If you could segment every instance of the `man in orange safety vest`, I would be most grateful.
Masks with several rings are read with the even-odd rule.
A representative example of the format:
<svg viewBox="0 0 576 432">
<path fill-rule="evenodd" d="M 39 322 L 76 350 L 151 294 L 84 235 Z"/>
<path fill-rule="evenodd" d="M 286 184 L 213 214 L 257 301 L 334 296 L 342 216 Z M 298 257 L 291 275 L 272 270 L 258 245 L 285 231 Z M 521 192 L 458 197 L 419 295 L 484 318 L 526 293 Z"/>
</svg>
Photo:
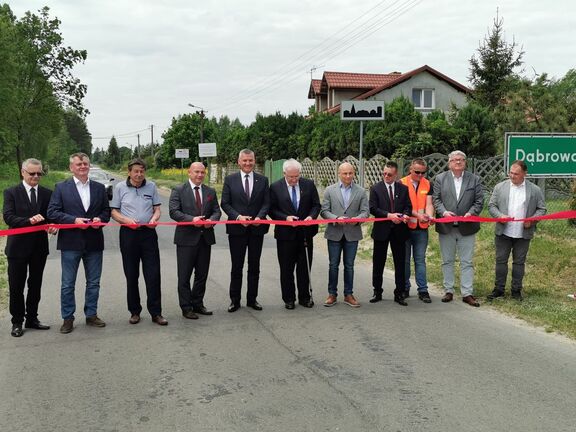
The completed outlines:
<svg viewBox="0 0 576 432">
<path fill-rule="evenodd" d="M 410 233 L 406 246 L 405 271 L 406 279 L 405 290 L 405 297 L 409 297 L 410 285 L 410 262 L 412 254 L 414 260 L 415 278 L 417 286 L 418 298 L 425 303 L 432 303 L 428 291 L 426 272 L 426 264 L 425 260 L 428 241 L 428 226 L 433 223 L 434 209 L 432 198 L 432 188 L 430 182 L 424 177 L 427 170 L 427 164 L 424 159 L 418 158 L 411 162 L 409 175 L 401 179 L 401 182 L 408 187 L 410 200 L 412 205 L 412 217 L 408 218 L 407 225 Z"/>
</svg>

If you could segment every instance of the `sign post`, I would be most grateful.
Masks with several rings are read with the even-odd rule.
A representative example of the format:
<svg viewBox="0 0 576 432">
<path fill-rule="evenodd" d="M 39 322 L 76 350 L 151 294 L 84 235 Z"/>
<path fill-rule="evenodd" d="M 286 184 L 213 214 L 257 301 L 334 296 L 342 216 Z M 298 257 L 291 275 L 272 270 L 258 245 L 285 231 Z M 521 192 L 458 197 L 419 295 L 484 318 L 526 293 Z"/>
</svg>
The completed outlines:
<svg viewBox="0 0 576 432">
<path fill-rule="evenodd" d="M 359 184 L 364 188 L 364 175 L 363 152 L 363 121 L 384 120 L 384 101 L 360 101 L 350 100 L 350 101 L 341 101 L 341 121 L 360 121 L 359 163 Z"/>
<path fill-rule="evenodd" d="M 217 148 L 216 143 L 198 143 L 198 153 L 200 158 L 207 157 L 207 169 L 208 185 L 210 182 L 210 168 L 209 157 L 217 157 Z"/>
<path fill-rule="evenodd" d="M 181 161 L 181 180 L 183 183 L 183 160 L 189 158 L 189 149 L 175 149 L 175 158 L 179 158 Z"/>
</svg>

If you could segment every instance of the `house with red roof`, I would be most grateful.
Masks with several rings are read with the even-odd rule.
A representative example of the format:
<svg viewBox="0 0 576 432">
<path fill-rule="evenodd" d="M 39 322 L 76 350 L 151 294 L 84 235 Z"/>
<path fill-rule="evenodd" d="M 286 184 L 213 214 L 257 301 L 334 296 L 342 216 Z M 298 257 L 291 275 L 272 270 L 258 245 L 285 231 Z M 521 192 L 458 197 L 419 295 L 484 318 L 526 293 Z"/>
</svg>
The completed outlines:
<svg viewBox="0 0 576 432">
<path fill-rule="evenodd" d="M 466 104 L 470 89 L 429 66 L 425 65 L 421 67 L 405 73 L 395 72 L 384 74 L 373 74 L 338 72 L 324 72 L 322 79 L 313 79 L 310 85 L 308 99 L 315 99 L 315 111 L 335 114 L 340 111 L 340 103 L 344 100 L 381 100 L 389 103 L 398 97 L 403 96 L 411 100 L 417 110 L 423 114 L 436 110 L 449 111 L 453 104 L 459 107 Z"/>
</svg>

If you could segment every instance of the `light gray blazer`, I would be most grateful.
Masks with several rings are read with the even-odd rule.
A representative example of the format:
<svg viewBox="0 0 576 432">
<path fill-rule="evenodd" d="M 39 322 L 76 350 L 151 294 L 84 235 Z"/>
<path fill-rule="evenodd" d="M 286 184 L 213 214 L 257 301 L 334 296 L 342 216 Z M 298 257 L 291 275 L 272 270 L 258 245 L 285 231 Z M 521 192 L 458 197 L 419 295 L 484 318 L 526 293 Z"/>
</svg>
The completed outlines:
<svg viewBox="0 0 576 432">
<path fill-rule="evenodd" d="M 339 185 L 341 184 L 337 183 L 327 187 L 325 191 L 321 209 L 321 216 L 325 219 L 335 219 L 340 216 L 365 218 L 369 217 L 369 206 L 366 192 L 363 188 L 356 184 L 352 183 L 349 206 L 345 207 Z M 344 236 L 347 241 L 358 241 L 362 239 L 362 232 L 360 224 L 346 224 L 342 225 L 336 224 L 328 224 L 325 231 L 325 238 L 329 240 L 340 241 Z"/>
<path fill-rule="evenodd" d="M 495 218 L 501 217 L 508 214 L 509 197 L 511 180 L 504 180 L 496 185 L 493 191 L 489 202 L 488 209 L 491 216 Z M 540 216 L 545 215 L 547 211 L 543 193 L 539 187 L 530 181 L 525 180 L 526 192 L 526 199 L 524 204 L 526 211 L 526 217 Z M 523 233 L 523 239 L 529 239 L 533 238 L 536 227 L 535 222 L 528 228 L 524 228 Z M 495 223 L 495 235 L 502 235 L 506 225 L 505 223 Z"/>
<path fill-rule="evenodd" d="M 457 198 L 452 172 L 446 171 L 436 176 L 433 187 L 433 202 L 438 218 L 442 217 L 445 211 L 449 211 L 453 212 L 458 216 L 463 216 L 467 213 L 476 216 L 480 215 L 482 210 L 484 201 L 483 188 L 480 177 L 468 171 L 463 171 L 463 176 L 460 196 Z M 480 230 L 480 223 L 476 222 L 460 222 L 457 226 L 447 223 L 441 223 L 435 224 L 436 231 L 441 234 L 448 234 L 454 229 L 459 230 L 462 235 L 470 235 L 474 234 Z"/>
</svg>

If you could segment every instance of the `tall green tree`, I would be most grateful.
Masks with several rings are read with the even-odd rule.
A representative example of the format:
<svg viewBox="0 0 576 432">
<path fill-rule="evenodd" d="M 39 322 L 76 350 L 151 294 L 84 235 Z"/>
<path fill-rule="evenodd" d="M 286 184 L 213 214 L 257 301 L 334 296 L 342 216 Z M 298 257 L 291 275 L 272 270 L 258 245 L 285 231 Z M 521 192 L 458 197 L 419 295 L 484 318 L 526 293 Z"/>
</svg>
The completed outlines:
<svg viewBox="0 0 576 432">
<path fill-rule="evenodd" d="M 496 16 L 493 22 L 493 26 L 478 48 L 477 56 L 473 55 L 470 61 L 470 72 L 469 79 L 474 88 L 473 98 L 481 104 L 486 105 L 493 109 L 501 102 L 508 91 L 513 88 L 518 79 L 517 69 L 523 64 L 522 59 L 524 53 L 514 40 L 509 44 L 505 39 L 503 19 Z"/>
<path fill-rule="evenodd" d="M 121 157 L 120 150 L 118 146 L 116 138 L 113 136 L 110 141 L 108 148 L 106 152 L 105 163 L 108 167 L 112 168 L 116 168 L 120 165 L 121 161 Z"/>
<path fill-rule="evenodd" d="M 3 152 L 16 161 L 18 166 L 24 158 L 33 156 L 43 158 L 47 153 L 47 143 L 58 134 L 63 126 L 62 119 L 62 108 L 70 107 L 82 114 L 87 113 L 81 104 L 87 88 L 72 73 L 74 66 L 86 60 L 86 51 L 73 49 L 64 45 L 62 36 L 59 30 L 60 22 L 57 18 L 50 18 L 49 9 L 45 7 L 39 11 L 38 15 L 27 12 L 21 19 L 17 19 L 6 3 L 0 7 L 0 40 L 2 60 L 2 72 L 0 80 L 0 95 L 3 108 L 9 114 L 0 121 L 0 139 L 3 146 Z"/>
<path fill-rule="evenodd" d="M 91 157 L 92 151 L 92 139 L 85 120 L 79 113 L 72 109 L 67 109 L 63 114 L 65 124 L 69 135 L 76 145 L 76 151 L 85 153 Z"/>
</svg>

